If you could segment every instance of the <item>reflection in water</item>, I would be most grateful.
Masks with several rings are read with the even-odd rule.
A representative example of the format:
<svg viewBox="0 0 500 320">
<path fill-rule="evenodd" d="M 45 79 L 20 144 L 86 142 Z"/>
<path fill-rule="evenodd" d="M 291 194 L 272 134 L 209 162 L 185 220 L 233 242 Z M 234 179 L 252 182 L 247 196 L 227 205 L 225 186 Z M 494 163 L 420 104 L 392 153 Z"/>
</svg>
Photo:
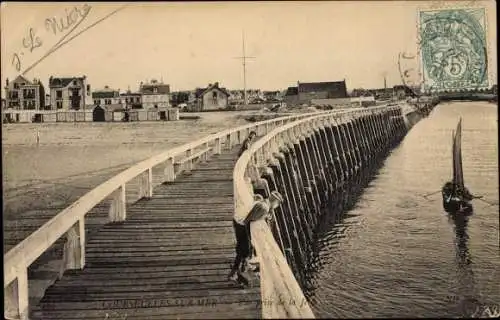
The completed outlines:
<svg viewBox="0 0 500 320">
<path fill-rule="evenodd" d="M 458 283 L 457 294 L 455 299 L 459 307 L 459 311 L 462 316 L 470 316 L 476 311 L 479 305 L 478 295 L 474 281 L 474 274 L 470 264 L 472 264 L 471 257 L 468 246 L 469 237 L 467 231 L 469 218 L 472 214 L 472 211 L 469 215 L 457 214 L 452 214 L 448 215 L 449 221 L 454 225 L 455 235 L 457 274 L 456 274 Z"/>
</svg>

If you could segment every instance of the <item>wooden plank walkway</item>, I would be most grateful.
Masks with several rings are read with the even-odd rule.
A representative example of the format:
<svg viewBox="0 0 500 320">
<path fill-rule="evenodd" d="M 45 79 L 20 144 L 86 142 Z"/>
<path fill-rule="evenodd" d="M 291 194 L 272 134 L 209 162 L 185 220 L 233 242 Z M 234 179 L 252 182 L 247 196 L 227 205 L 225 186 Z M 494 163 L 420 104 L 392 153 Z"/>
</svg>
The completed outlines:
<svg viewBox="0 0 500 320">
<path fill-rule="evenodd" d="M 155 188 L 152 199 L 140 201 L 127 207 L 127 220 L 120 224 L 107 224 L 89 237 L 86 252 L 86 266 L 84 270 L 67 271 L 64 276 L 46 291 L 43 299 L 32 310 L 30 319 L 126 319 L 261 318 L 259 279 L 251 278 L 251 288 L 242 289 L 226 279 L 234 254 L 235 237 L 232 228 L 233 204 L 233 186 L 232 177 L 238 146 L 229 151 L 212 157 L 208 163 L 201 164 L 189 175 L 182 176 L 174 182 Z"/>
</svg>

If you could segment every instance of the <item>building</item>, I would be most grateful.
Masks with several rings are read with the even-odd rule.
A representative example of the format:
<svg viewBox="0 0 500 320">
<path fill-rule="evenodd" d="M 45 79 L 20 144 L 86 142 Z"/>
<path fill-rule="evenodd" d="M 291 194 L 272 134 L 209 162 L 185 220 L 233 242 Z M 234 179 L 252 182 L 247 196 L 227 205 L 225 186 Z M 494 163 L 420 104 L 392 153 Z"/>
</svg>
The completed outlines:
<svg viewBox="0 0 500 320">
<path fill-rule="evenodd" d="M 281 101 L 282 98 L 281 93 L 280 91 L 264 91 L 263 94 L 264 100 L 270 102 L 276 102 Z"/>
<path fill-rule="evenodd" d="M 223 109 L 227 108 L 230 94 L 225 88 L 220 88 L 218 81 L 213 84 L 209 84 L 206 88 L 197 88 L 195 94 L 196 100 L 195 107 L 198 111 L 215 110 Z"/>
<path fill-rule="evenodd" d="M 416 95 L 415 94 L 411 88 L 405 85 L 395 85 L 392 90 L 393 94 L 394 97 L 398 99 L 404 99 L 407 97 L 413 97 Z"/>
<path fill-rule="evenodd" d="M 292 106 L 297 105 L 299 104 L 298 93 L 298 88 L 296 87 L 288 87 L 284 96 L 284 102 L 285 102 L 287 106 Z"/>
<path fill-rule="evenodd" d="M 153 79 L 149 83 L 145 83 L 141 82 L 139 91 L 142 96 L 142 105 L 144 109 L 161 108 L 170 108 L 170 85 L 162 83 L 163 81 L 159 82 Z"/>
<path fill-rule="evenodd" d="M 259 89 L 250 89 L 248 90 L 247 91 L 247 101 L 250 103 L 256 102 L 259 103 L 263 101 L 264 101 L 264 96 L 261 90 Z"/>
<path fill-rule="evenodd" d="M 50 94 L 45 94 L 45 109 L 46 109 L 50 110 L 51 108 L 51 101 Z"/>
<path fill-rule="evenodd" d="M 127 92 L 120 94 L 121 102 L 125 107 L 127 109 L 139 109 L 143 108 L 142 101 L 142 94 L 140 93 L 134 93 L 129 90 Z"/>
<path fill-rule="evenodd" d="M 393 88 L 379 88 L 377 89 L 369 89 L 368 91 L 374 96 L 376 100 L 388 100 L 392 99 L 393 95 L 394 95 L 393 90 Z"/>
<path fill-rule="evenodd" d="M 5 87 L 6 97 L 5 105 L 7 109 L 24 110 L 45 110 L 45 89 L 43 85 L 39 80 L 35 79 L 30 81 L 21 75 L 11 82 L 7 78 Z"/>
<path fill-rule="evenodd" d="M 117 105 L 122 103 L 120 95 L 119 90 L 117 90 L 109 88 L 109 86 L 105 86 L 104 89 L 95 90 L 92 94 L 93 104 L 96 106 Z"/>
<path fill-rule="evenodd" d="M 244 99 L 243 90 L 232 90 L 228 91 L 230 95 L 228 98 L 228 101 L 229 105 L 239 105 L 244 103 Z"/>
<path fill-rule="evenodd" d="M 70 77 L 58 78 L 50 76 L 49 83 L 51 101 L 50 105 L 53 110 L 77 110 L 84 109 L 86 105 L 92 104 L 92 98 L 90 85 L 87 82 L 86 76 L 78 77 Z"/>
<path fill-rule="evenodd" d="M 285 101 L 289 106 L 306 104 L 310 105 L 312 100 L 317 101 L 323 99 L 331 100 L 332 99 L 344 99 L 348 97 L 345 80 L 341 81 L 331 82 L 323 82 L 305 83 L 297 82 L 297 87 L 289 87 L 285 95 Z"/>
<path fill-rule="evenodd" d="M 334 99 L 347 98 L 348 96 L 346 87 L 345 80 L 342 81 L 328 82 L 302 83 L 298 82 L 298 95 L 299 103 L 304 103 L 308 104 L 313 99 Z"/>
</svg>

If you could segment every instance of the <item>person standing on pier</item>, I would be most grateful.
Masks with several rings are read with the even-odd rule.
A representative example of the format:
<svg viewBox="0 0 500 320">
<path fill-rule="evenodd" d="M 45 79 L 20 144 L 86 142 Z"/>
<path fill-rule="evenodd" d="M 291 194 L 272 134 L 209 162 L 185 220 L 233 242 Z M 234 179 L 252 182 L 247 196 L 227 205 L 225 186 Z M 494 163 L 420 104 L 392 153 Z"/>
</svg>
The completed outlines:
<svg viewBox="0 0 500 320">
<path fill-rule="evenodd" d="M 279 192 L 273 191 L 268 199 L 264 199 L 261 195 L 255 195 L 253 207 L 248 214 L 239 214 L 236 212 L 233 219 L 233 226 L 236 238 L 236 257 L 230 272 L 228 279 L 248 287 L 249 282 L 247 278 L 242 275 L 242 272 L 245 272 L 245 268 L 248 261 L 252 257 L 253 248 L 251 242 L 250 222 L 264 218 L 268 218 L 271 212 L 283 202 L 283 198 Z"/>
<path fill-rule="evenodd" d="M 247 150 L 253 142 L 256 136 L 256 132 L 255 131 L 251 131 L 249 134 L 249 135 L 243 142 L 241 149 L 239 150 L 238 157 L 240 157 L 243 153 L 243 152 Z"/>
</svg>

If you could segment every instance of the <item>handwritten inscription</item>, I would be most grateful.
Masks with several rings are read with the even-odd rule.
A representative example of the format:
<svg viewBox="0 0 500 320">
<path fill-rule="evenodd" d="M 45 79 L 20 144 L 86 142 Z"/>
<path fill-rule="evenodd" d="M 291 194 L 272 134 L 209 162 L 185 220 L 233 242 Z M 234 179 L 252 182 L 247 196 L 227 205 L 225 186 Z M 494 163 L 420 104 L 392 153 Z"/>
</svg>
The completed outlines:
<svg viewBox="0 0 500 320">
<path fill-rule="evenodd" d="M 91 6 L 85 4 L 81 7 L 76 7 L 76 6 L 69 10 L 65 9 L 66 16 L 62 18 L 53 17 L 45 19 L 45 29 L 55 35 L 59 34 L 72 27 L 75 27 L 86 18 L 91 10 Z M 36 49 L 42 47 L 44 42 L 41 37 L 37 34 L 37 29 L 30 27 L 27 32 L 27 34 L 22 40 L 22 47 L 26 49 L 31 53 Z M 14 67 L 16 71 L 20 72 L 22 68 L 22 59 L 25 55 L 24 50 L 19 52 L 13 53 L 11 63 Z M 71 29 L 59 42 L 69 35 L 74 29 Z"/>
<path fill-rule="evenodd" d="M 82 8 L 74 7 L 70 10 L 66 9 L 66 18 L 56 18 L 58 17 L 47 18 L 45 21 L 45 26 L 48 31 L 52 31 L 54 35 L 68 29 L 79 21 L 85 19 L 89 13 L 91 9 L 90 5 L 85 4 Z"/>
<path fill-rule="evenodd" d="M 24 48 L 26 48 L 30 50 L 31 53 L 35 48 L 41 47 L 42 43 L 41 39 L 37 36 L 35 34 L 35 30 L 32 28 L 30 28 L 29 31 L 29 36 L 24 38 L 23 39 L 23 44 Z"/>
</svg>

